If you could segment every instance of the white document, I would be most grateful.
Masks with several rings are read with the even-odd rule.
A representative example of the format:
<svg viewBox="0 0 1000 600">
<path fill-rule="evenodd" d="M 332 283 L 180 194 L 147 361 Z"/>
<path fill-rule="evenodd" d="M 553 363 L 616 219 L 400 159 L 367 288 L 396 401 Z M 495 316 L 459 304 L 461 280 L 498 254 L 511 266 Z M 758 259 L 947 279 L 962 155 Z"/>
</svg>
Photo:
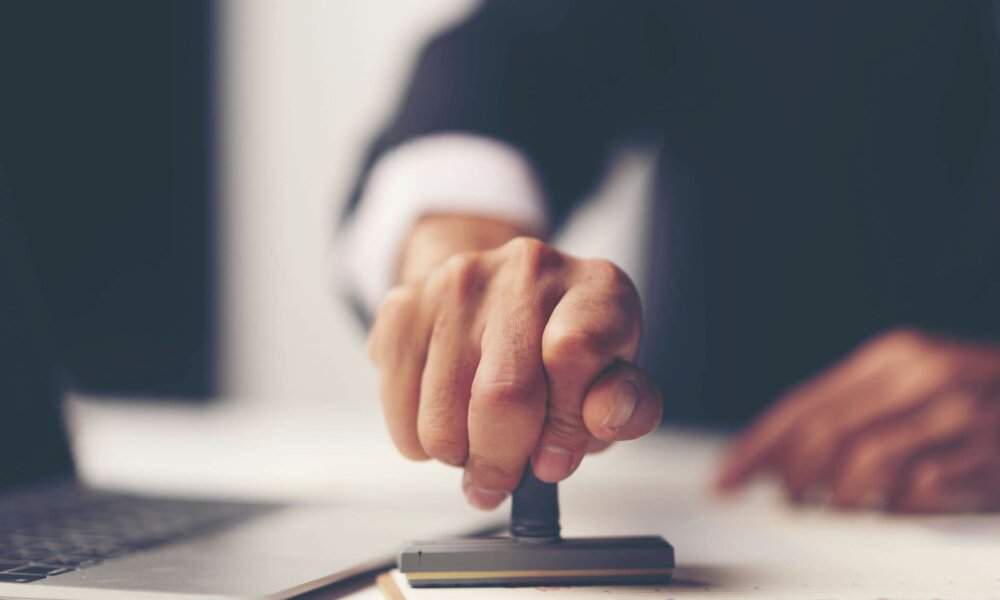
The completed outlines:
<svg viewBox="0 0 1000 600">
<path fill-rule="evenodd" d="M 721 442 L 682 431 L 669 431 L 631 444 L 621 444 L 605 453 L 586 459 L 580 471 L 560 488 L 565 536 L 662 534 L 675 548 L 677 564 L 673 582 L 663 586 L 427 589 L 410 589 L 401 574 L 392 574 L 405 600 L 502 600 L 540 598 L 581 600 L 618 598 L 658 600 L 696 598 L 834 598 L 855 599 L 1000 598 L 1000 514 L 935 517 L 905 517 L 862 512 L 852 513 L 820 508 L 787 507 L 776 487 L 763 484 L 727 501 L 712 496 L 709 486 L 722 446 Z"/>
</svg>

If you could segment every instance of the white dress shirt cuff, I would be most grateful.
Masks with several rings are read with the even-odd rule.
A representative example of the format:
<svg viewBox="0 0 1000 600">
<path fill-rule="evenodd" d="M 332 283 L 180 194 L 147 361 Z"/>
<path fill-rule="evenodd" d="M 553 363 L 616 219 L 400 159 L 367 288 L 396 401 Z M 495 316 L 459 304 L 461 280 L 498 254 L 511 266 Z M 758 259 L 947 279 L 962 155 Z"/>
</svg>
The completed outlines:
<svg viewBox="0 0 1000 600">
<path fill-rule="evenodd" d="M 396 147 L 378 159 L 364 183 L 359 204 L 345 229 L 339 249 L 340 265 L 348 281 L 370 314 L 374 314 L 383 296 L 394 284 L 400 252 L 410 229 L 423 215 L 444 213 L 475 215 L 501 219 L 526 229 L 530 233 L 541 236 L 547 229 L 547 212 L 540 182 L 527 158 L 515 148 L 492 138 L 460 133 L 443 133 L 420 137 Z"/>
</svg>

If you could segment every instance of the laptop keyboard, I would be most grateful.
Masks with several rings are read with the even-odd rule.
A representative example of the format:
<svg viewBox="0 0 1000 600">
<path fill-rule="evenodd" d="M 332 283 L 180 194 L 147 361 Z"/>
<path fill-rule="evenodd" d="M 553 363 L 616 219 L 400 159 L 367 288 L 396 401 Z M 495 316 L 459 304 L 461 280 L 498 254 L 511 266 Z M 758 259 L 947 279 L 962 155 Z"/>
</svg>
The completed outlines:
<svg viewBox="0 0 1000 600">
<path fill-rule="evenodd" d="M 26 583 L 80 569 L 139 550 L 151 548 L 186 537 L 233 524 L 272 509 L 274 505 L 157 498 L 90 492 L 68 484 L 0 496 L 0 582 Z"/>
</svg>

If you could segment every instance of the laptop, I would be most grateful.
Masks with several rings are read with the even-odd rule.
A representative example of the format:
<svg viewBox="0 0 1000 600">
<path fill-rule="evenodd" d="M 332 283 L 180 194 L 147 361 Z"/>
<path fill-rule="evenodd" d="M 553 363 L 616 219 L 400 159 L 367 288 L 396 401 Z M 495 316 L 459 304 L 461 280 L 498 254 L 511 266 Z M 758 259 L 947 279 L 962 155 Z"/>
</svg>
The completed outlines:
<svg viewBox="0 0 1000 600">
<path fill-rule="evenodd" d="M 405 508 L 405 494 L 399 505 L 386 507 L 282 505 L 153 497 L 88 489 L 73 478 L 73 463 L 60 414 L 60 400 L 69 379 L 59 371 L 32 280 L 31 264 L 0 178 L 0 448 L 4 457 L 0 462 L 0 598 L 117 599 L 218 598 L 286 598 L 392 564 L 396 552 L 405 540 L 448 534 L 476 533 L 496 528 L 481 517 Z"/>
</svg>

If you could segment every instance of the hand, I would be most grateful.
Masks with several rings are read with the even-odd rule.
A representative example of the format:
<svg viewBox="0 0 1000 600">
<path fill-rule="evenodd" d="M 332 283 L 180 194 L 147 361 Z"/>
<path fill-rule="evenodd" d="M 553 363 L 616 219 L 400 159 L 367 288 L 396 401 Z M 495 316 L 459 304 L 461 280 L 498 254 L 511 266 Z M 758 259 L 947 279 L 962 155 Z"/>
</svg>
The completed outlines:
<svg viewBox="0 0 1000 600">
<path fill-rule="evenodd" d="M 391 290 L 380 307 L 369 340 L 369 355 L 380 371 L 382 399 L 390 435 L 403 455 L 415 459 L 433 458 L 465 469 L 463 488 L 470 502 L 483 509 L 495 508 L 516 486 L 530 457 L 536 476 L 548 482 L 563 480 L 577 468 L 588 449 L 598 449 L 613 441 L 637 438 L 653 430 L 661 420 L 662 402 L 659 392 L 634 362 L 640 335 L 640 301 L 632 282 L 619 268 L 604 260 L 581 260 L 559 252 L 535 238 L 519 237 L 493 249 L 455 254 L 420 279 Z"/>
<path fill-rule="evenodd" d="M 760 472 L 773 472 L 780 477 L 791 500 L 800 501 L 827 494 L 833 506 L 924 512 L 993 510 L 1000 508 L 1000 348 L 959 342 L 911 330 L 896 330 L 868 342 L 841 363 L 789 392 L 761 417 L 736 444 L 717 481 L 720 490 L 733 490 Z"/>
</svg>

